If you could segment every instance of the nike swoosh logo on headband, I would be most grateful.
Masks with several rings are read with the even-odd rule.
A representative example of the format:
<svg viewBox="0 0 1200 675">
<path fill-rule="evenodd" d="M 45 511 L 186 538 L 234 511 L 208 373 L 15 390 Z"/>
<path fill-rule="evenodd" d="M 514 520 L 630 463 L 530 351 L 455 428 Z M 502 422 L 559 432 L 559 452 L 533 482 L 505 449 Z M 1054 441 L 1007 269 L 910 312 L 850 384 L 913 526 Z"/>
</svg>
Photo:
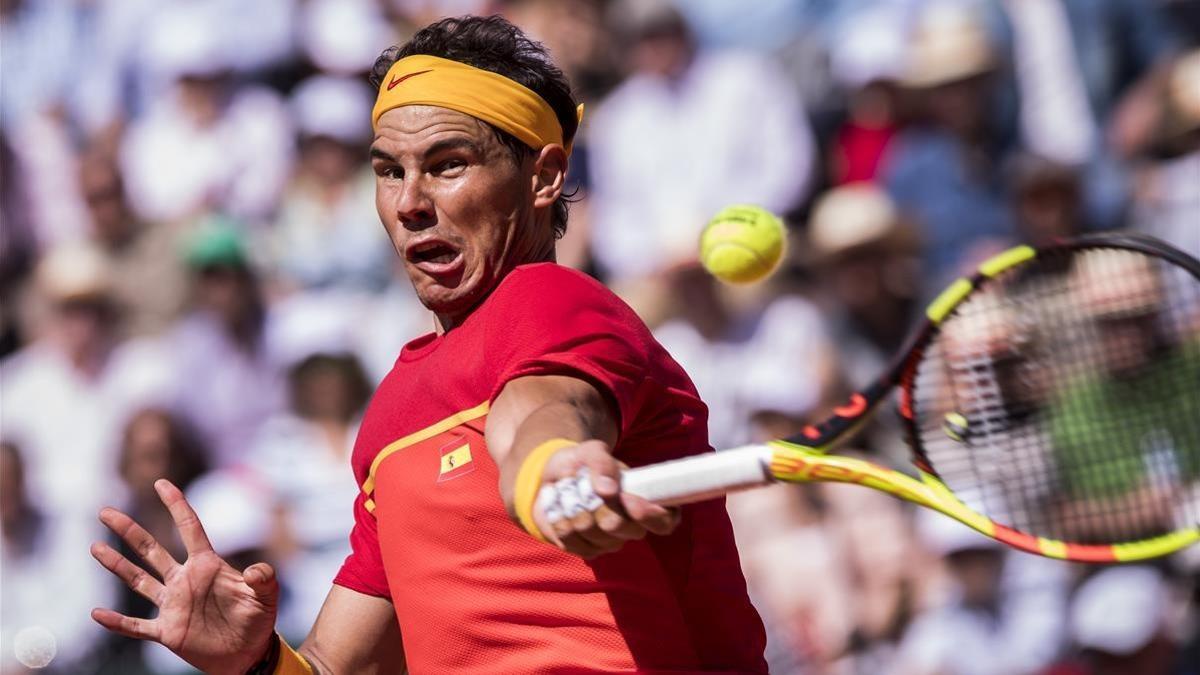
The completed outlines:
<svg viewBox="0 0 1200 675">
<path fill-rule="evenodd" d="M 386 89 L 389 91 L 402 82 L 412 77 L 426 73 L 431 72 L 431 70 L 423 70 L 407 74 L 401 77 L 397 78 L 393 76 L 392 80 L 388 83 Z"/>
</svg>

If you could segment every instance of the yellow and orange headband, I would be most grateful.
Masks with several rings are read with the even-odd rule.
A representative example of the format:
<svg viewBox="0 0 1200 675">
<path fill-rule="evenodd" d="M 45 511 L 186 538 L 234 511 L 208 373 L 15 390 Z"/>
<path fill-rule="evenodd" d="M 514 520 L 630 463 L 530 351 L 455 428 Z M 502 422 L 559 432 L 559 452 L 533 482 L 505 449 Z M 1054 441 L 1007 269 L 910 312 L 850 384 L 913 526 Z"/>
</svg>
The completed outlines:
<svg viewBox="0 0 1200 675">
<path fill-rule="evenodd" d="M 535 92 L 505 76 L 455 61 L 427 55 L 416 55 L 401 59 L 392 66 L 381 84 L 372 114 L 372 127 L 377 128 L 380 117 L 389 110 L 406 105 L 427 105 L 447 108 L 472 116 L 511 134 L 535 150 L 550 144 L 563 145 L 569 156 L 572 143 L 564 143 L 563 131 L 551 106 Z M 583 108 L 582 103 L 577 110 L 577 118 L 582 120 Z"/>
</svg>

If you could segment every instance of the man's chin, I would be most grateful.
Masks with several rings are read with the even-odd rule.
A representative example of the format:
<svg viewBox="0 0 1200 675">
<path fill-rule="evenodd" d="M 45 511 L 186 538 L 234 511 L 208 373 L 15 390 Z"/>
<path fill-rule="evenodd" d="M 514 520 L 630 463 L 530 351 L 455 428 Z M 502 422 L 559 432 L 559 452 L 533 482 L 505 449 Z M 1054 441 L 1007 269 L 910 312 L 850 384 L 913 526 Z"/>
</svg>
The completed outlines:
<svg viewBox="0 0 1200 675">
<path fill-rule="evenodd" d="M 450 288 L 438 286 L 419 289 L 417 294 L 420 301 L 428 310 L 440 316 L 454 316 L 469 310 L 476 304 L 475 294 L 462 287 Z"/>
</svg>

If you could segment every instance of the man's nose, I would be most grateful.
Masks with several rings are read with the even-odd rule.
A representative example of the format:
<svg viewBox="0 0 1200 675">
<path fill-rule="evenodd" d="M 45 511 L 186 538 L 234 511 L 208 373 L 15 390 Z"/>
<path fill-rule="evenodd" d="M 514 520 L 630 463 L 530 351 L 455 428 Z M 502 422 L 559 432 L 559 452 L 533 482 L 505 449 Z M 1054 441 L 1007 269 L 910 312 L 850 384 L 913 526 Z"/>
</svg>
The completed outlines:
<svg viewBox="0 0 1200 675">
<path fill-rule="evenodd" d="M 418 175 L 404 180 L 396 205 L 397 215 L 402 226 L 408 229 L 414 230 L 423 229 L 433 224 L 435 212 L 433 202 L 429 195 L 424 177 Z"/>
</svg>

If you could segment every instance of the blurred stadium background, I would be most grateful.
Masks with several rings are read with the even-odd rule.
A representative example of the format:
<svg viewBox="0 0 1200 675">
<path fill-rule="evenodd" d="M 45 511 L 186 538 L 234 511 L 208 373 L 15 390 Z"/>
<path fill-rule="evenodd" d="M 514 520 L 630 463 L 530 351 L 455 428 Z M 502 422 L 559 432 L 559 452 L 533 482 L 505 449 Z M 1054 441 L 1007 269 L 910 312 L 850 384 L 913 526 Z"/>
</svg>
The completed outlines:
<svg viewBox="0 0 1200 675">
<path fill-rule="evenodd" d="M 143 614 L 152 609 L 91 560 L 88 543 L 105 536 L 94 515 L 104 503 L 123 507 L 166 542 L 172 527 L 150 484 L 162 475 L 187 488 L 219 552 L 234 560 L 275 562 L 286 587 L 279 627 L 294 642 L 302 639 L 347 549 L 355 484 L 347 466 L 358 414 L 402 344 L 432 326 L 397 265 L 375 213 L 366 151 L 373 94 L 364 77 L 379 52 L 441 16 L 500 12 L 547 45 L 589 107 L 571 169 L 577 195 L 559 261 L 589 271 L 622 294 L 690 373 L 711 409 L 711 441 L 718 447 L 791 433 L 877 374 L 928 295 L 963 268 L 1012 243 L 1112 227 L 1144 231 L 1200 256 L 1200 2 L 1191 0 L 166 0 L 0 0 L 0 469 L 0 671 L 19 673 L 11 643 L 17 630 L 39 624 L 57 635 L 59 652 L 50 673 L 175 673 L 187 671 L 170 653 L 104 634 L 87 616 L 94 605 Z M 769 627 L 773 673 L 980 675 L 1200 672 L 1199 551 L 1188 550 L 1158 564 L 1096 570 L 1017 554 L 882 494 L 845 485 L 746 493 L 729 499 L 751 592 Z M 737 289 L 719 285 L 695 266 L 697 235 L 710 214 L 735 201 L 760 204 L 786 216 L 792 241 L 786 266 L 767 284 Z M 852 450 L 898 467 L 907 465 L 903 444 L 885 413 Z"/>
</svg>

